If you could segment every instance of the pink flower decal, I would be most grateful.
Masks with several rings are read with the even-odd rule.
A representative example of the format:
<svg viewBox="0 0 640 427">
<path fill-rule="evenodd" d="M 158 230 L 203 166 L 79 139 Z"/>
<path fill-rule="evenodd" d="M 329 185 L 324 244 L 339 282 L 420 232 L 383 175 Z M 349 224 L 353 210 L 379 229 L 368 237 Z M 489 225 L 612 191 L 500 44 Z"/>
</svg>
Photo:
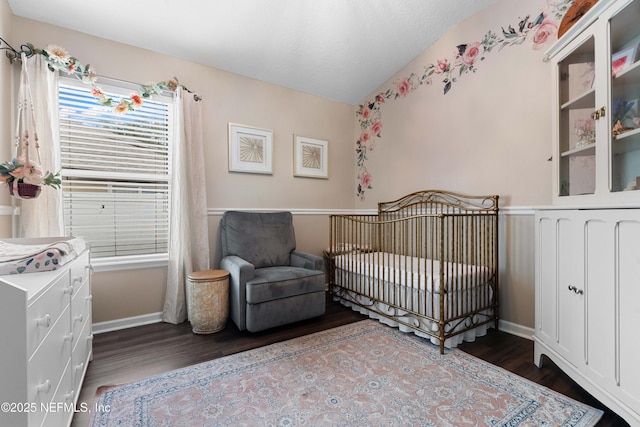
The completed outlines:
<svg viewBox="0 0 640 427">
<path fill-rule="evenodd" d="M 449 66 L 449 62 L 445 59 L 443 60 L 438 60 L 435 68 L 435 72 L 436 74 L 440 74 L 445 72 L 448 71 Z"/>
<path fill-rule="evenodd" d="M 468 66 L 472 66 L 477 58 L 480 52 L 480 42 L 476 42 L 471 44 L 467 45 L 462 54 L 461 57 L 463 63 Z"/>
<path fill-rule="evenodd" d="M 534 34 L 533 39 L 533 49 L 538 50 L 542 49 L 548 42 L 556 39 L 558 28 L 557 24 L 551 20 L 545 19 L 537 28 Z"/>
<path fill-rule="evenodd" d="M 381 120 L 378 120 L 374 121 L 371 127 L 371 133 L 377 137 L 380 137 L 380 134 L 382 130 L 382 124 Z"/>
<path fill-rule="evenodd" d="M 398 94 L 400 97 L 404 97 L 410 92 L 411 86 L 408 78 L 404 78 L 398 85 L 397 90 Z"/>
<path fill-rule="evenodd" d="M 360 114 L 362 118 L 366 120 L 367 119 L 370 117 L 371 111 L 368 107 L 363 107 L 360 113 Z"/>
<path fill-rule="evenodd" d="M 371 186 L 372 178 L 371 174 L 367 171 L 366 171 L 362 173 L 361 178 L 361 186 L 365 188 L 370 188 Z"/>
<path fill-rule="evenodd" d="M 364 130 L 361 134 L 360 139 L 361 144 L 365 144 L 371 139 L 371 135 L 369 131 L 368 130 Z"/>
</svg>

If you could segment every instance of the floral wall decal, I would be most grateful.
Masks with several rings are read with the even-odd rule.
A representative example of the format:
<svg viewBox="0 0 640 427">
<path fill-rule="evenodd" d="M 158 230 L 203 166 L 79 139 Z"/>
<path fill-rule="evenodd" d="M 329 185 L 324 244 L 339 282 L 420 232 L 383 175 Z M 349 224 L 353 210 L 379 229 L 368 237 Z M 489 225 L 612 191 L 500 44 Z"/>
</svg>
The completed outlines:
<svg viewBox="0 0 640 427">
<path fill-rule="evenodd" d="M 518 19 L 516 24 L 502 27 L 499 32 L 489 30 L 480 40 L 456 45 L 450 58 L 438 59 L 433 63 L 426 65 L 421 73 L 412 72 L 407 76 L 395 82 L 385 91 L 378 94 L 372 99 L 358 106 L 356 115 L 360 128 L 360 134 L 356 142 L 357 195 L 363 202 L 366 191 L 373 188 L 373 176 L 366 166 L 367 156 L 375 147 L 381 136 L 383 128 L 381 109 L 385 102 L 403 99 L 422 86 L 435 86 L 434 81 L 442 84 L 442 94 L 445 95 L 451 91 L 459 78 L 476 72 L 478 63 L 486 59 L 489 54 L 502 51 L 506 47 L 518 46 L 530 41 L 533 50 L 540 50 L 556 39 L 559 23 L 574 0 L 549 0 L 545 8 L 532 19 L 530 14 Z"/>
</svg>

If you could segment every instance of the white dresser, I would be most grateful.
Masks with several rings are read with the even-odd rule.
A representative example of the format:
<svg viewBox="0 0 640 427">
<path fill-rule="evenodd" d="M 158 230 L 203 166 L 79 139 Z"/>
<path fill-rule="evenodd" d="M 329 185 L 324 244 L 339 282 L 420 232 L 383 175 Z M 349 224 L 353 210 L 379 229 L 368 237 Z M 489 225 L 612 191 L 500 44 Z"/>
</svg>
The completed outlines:
<svg viewBox="0 0 640 427">
<path fill-rule="evenodd" d="M 0 276 L 0 385 L 0 426 L 68 426 L 71 422 L 74 412 L 92 409 L 77 401 L 89 360 L 92 356 L 90 258 L 88 249 L 55 271 Z"/>
</svg>

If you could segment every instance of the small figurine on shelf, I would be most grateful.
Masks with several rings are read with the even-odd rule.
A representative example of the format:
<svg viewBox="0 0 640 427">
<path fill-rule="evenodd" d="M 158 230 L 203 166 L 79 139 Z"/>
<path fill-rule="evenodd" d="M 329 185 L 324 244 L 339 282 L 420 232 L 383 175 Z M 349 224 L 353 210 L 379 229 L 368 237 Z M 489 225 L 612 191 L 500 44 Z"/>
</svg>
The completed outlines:
<svg viewBox="0 0 640 427">
<path fill-rule="evenodd" d="M 613 113 L 612 120 L 613 127 L 612 130 L 613 135 L 616 136 L 633 129 L 637 128 L 640 123 L 640 117 L 636 117 L 638 113 L 637 108 L 638 100 L 627 101 L 627 100 L 618 99 L 613 101 L 612 106 Z"/>
<path fill-rule="evenodd" d="M 578 140 L 575 146 L 576 148 L 580 148 L 588 146 L 595 143 L 595 121 L 592 119 L 581 119 L 575 121 L 575 133 L 578 138 Z"/>
</svg>

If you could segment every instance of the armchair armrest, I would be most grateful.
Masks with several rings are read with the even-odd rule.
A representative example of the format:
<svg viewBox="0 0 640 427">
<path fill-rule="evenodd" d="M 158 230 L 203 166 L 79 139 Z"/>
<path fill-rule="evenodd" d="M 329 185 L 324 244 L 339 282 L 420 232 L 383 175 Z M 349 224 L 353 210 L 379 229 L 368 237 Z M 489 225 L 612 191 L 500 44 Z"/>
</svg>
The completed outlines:
<svg viewBox="0 0 640 427">
<path fill-rule="evenodd" d="M 295 250 L 291 252 L 291 266 L 304 268 L 314 270 L 324 271 L 324 259 L 319 256 Z"/>
<path fill-rule="evenodd" d="M 245 260 L 237 256 L 228 256 L 221 259 L 220 267 L 229 272 L 230 315 L 240 330 L 246 329 L 246 282 L 254 278 L 255 273 L 255 269 L 253 265 Z"/>
</svg>

